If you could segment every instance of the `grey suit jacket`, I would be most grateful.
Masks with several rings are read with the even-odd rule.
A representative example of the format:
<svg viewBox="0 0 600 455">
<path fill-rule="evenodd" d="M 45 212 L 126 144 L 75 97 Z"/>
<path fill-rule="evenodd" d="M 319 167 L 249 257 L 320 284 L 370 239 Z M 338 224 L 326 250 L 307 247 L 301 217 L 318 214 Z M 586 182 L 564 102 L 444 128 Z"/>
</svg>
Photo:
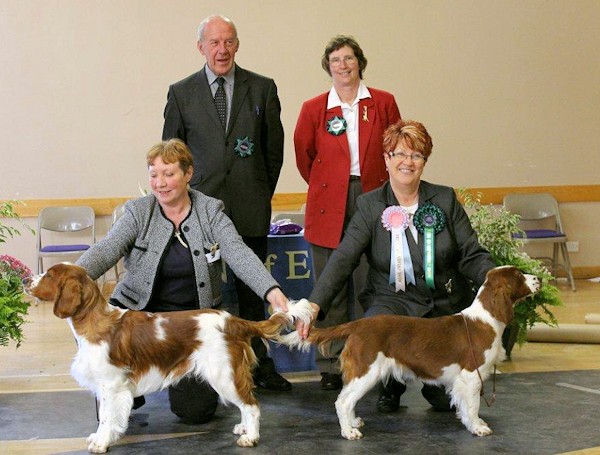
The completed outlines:
<svg viewBox="0 0 600 455">
<path fill-rule="evenodd" d="M 280 118 L 281 109 L 274 80 L 243 69 L 236 65 L 233 97 L 227 132 L 222 128 L 204 69 L 170 86 L 164 116 L 163 139 L 180 138 L 190 147 L 194 160 L 194 174 L 190 183 L 193 188 L 224 202 L 226 213 L 232 220 L 239 233 L 244 236 L 266 236 L 268 232 L 271 215 L 271 199 L 276 187 L 283 161 L 284 134 Z M 252 154 L 243 158 L 235 153 L 236 146 L 246 138 L 252 145 Z"/>
<path fill-rule="evenodd" d="M 350 223 L 338 248 L 332 255 L 309 299 L 320 305 L 323 313 L 327 313 L 334 297 L 357 265 L 362 253 L 366 253 L 370 265 L 366 287 L 360 297 L 363 306 L 382 305 L 390 307 L 394 313 L 415 316 L 435 316 L 455 313 L 468 306 L 474 298 L 471 282 L 478 288 L 483 282 L 487 271 L 495 266 L 490 254 L 480 246 L 465 211 L 458 201 L 452 188 L 421 181 L 419 191 L 419 205 L 429 201 L 441 208 L 447 217 L 446 227 L 435 236 L 435 289 L 426 288 L 423 261 L 423 235 L 419 234 L 417 246 L 411 234 L 407 233 L 410 251 L 415 273 L 416 285 L 407 285 L 406 291 L 395 292 L 394 286 L 389 284 L 391 240 L 391 233 L 382 226 L 381 216 L 386 207 L 398 204 L 388 181 L 382 187 L 360 196 L 357 201 L 357 211 Z"/>
<path fill-rule="evenodd" d="M 112 297 L 131 309 L 143 311 L 151 297 L 164 251 L 172 240 L 175 225 L 162 214 L 154 194 L 126 202 L 125 212 L 101 241 L 95 244 L 80 257 L 77 264 L 85 268 L 91 278 L 96 279 L 114 266 L 121 257 L 125 258 L 126 274 L 114 289 Z M 259 296 L 264 297 L 273 288 L 279 286 L 261 261 L 244 243 L 230 220 L 223 212 L 223 202 L 191 189 L 192 212 L 181 224 L 180 228 L 184 233 L 192 256 L 200 308 L 217 307 L 221 300 L 221 280 L 222 264 L 220 260 L 210 262 L 206 254 L 210 252 L 212 246 L 218 243 L 221 256 L 238 276 Z"/>
</svg>

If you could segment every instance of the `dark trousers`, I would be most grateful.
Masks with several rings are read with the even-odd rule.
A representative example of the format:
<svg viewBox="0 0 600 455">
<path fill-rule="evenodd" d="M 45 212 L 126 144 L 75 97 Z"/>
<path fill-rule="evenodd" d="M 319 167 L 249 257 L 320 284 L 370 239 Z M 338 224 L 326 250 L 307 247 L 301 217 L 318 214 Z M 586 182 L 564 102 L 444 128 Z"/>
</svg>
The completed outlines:
<svg viewBox="0 0 600 455">
<path fill-rule="evenodd" d="M 234 276 L 235 285 L 237 297 L 239 316 L 244 319 L 254 321 L 261 321 L 265 319 L 265 304 L 262 296 L 258 296 L 240 279 L 236 276 Z M 258 373 L 270 373 L 275 371 L 275 367 L 273 361 L 269 358 L 266 346 L 260 338 L 252 338 L 252 347 L 257 357 L 259 363 L 258 368 Z M 244 242 L 259 258 L 264 264 L 267 254 L 267 237 L 253 237 L 241 236 Z"/>
<path fill-rule="evenodd" d="M 362 255 L 360 263 L 348 279 L 346 284 L 334 298 L 329 311 L 323 320 L 316 323 L 316 327 L 328 327 L 341 324 L 361 317 L 363 311 L 358 302 L 358 296 L 366 282 L 368 267 L 366 256 Z M 324 357 L 317 350 L 316 359 L 317 366 L 322 373 L 339 373 L 338 358 L 345 343 L 341 341 L 334 341 L 331 345 L 329 358 Z M 356 210 L 356 199 L 362 192 L 362 187 L 359 178 L 352 177 L 349 183 L 343 228 L 345 230 Z M 314 277 L 317 282 L 330 257 L 335 250 L 317 245 L 311 244 Z"/>
<path fill-rule="evenodd" d="M 218 403 L 219 396 L 209 384 L 192 377 L 186 377 L 175 385 L 169 387 L 168 392 L 170 404 L 170 408 L 173 413 L 182 419 L 184 423 L 195 424 L 205 423 L 211 420 L 216 411 Z"/>
</svg>

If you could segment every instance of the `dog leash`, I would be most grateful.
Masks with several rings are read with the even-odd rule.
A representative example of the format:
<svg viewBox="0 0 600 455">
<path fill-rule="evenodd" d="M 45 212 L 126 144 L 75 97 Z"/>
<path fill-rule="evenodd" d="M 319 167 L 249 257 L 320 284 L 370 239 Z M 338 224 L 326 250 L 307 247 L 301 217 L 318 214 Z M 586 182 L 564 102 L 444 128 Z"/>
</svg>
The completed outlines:
<svg viewBox="0 0 600 455">
<path fill-rule="evenodd" d="M 471 355 L 473 361 L 473 365 L 479 377 L 481 384 L 480 396 L 483 398 L 489 408 L 493 405 L 496 399 L 496 366 L 494 363 L 493 382 L 493 387 L 492 396 L 489 401 L 485 396 L 484 386 L 484 382 L 477 366 L 477 363 L 475 358 L 474 351 L 471 339 L 467 321 L 465 316 L 462 312 L 461 315 L 464 321 Z"/>
</svg>

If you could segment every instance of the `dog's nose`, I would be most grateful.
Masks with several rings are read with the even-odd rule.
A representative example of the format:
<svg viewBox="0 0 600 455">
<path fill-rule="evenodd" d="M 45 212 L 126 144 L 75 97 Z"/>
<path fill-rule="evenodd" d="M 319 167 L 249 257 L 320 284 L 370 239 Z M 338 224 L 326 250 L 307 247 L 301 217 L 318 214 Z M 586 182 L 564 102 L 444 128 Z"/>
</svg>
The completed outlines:
<svg viewBox="0 0 600 455">
<path fill-rule="evenodd" d="M 22 284 L 25 288 L 26 287 L 30 285 L 32 281 L 32 277 L 30 276 L 22 279 Z"/>
</svg>

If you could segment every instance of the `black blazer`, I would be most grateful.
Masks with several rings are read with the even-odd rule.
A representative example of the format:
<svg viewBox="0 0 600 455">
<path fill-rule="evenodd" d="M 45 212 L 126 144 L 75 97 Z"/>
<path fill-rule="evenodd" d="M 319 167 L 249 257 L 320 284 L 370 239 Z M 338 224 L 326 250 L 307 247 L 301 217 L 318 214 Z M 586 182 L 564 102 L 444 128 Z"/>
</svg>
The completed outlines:
<svg viewBox="0 0 600 455">
<path fill-rule="evenodd" d="M 164 116 L 163 140 L 180 137 L 190 148 L 194 159 L 194 172 L 190 185 L 205 194 L 223 200 L 226 214 L 231 218 L 239 233 L 244 236 L 265 236 L 268 232 L 271 215 L 271 199 L 276 187 L 283 161 L 284 132 L 280 118 L 281 109 L 276 86 L 273 80 L 243 69 L 236 65 L 233 97 L 227 133 L 222 128 L 204 69 L 170 86 Z M 238 156 L 235 151 L 236 145 L 246 138 L 253 144 L 252 155 L 245 157 Z"/>
<path fill-rule="evenodd" d="M 358 197 L 357 210 L 345 232 L 341 244 L 332 255 L 311 294 L 310 300 L 320 305 L 322 310 L 326 314 L 333 298 L 341 288 L 358 263 L 362 252 L 366 254 L 370 266 L 366 286 L 360 297 L 361 303 L 367 307 L 374 304 L 382 304 L 394 308 L 394 313 L 414 316 L 435 316 L 455 313 L 470 305 L 474 297 L 471 281 L 477 288 L 484 282 L 487 271 L 496 266 L 490 255 L 478 242 L 477 237 L 462 206 L 458 201 L 452 188 L 421 181 L 419 189 L 419 205 L 429 201 L 441 208 L 447 217 L 446 227 L 435 238 L 435 266 L 434 277 L 435 289 L 426 288 L 423 261 L 423 235 L 419 234 L 417 246 L 411 234 L 407 233 L 417 286 L 407 284 L 406 291 L 395 292 L 394 285 L 389 284 L 391 240 L 391 233 L 382 226 L 381 217 L 387 206 L 399 205 L 388 182 L 379 188 Z"/>
</svg>

